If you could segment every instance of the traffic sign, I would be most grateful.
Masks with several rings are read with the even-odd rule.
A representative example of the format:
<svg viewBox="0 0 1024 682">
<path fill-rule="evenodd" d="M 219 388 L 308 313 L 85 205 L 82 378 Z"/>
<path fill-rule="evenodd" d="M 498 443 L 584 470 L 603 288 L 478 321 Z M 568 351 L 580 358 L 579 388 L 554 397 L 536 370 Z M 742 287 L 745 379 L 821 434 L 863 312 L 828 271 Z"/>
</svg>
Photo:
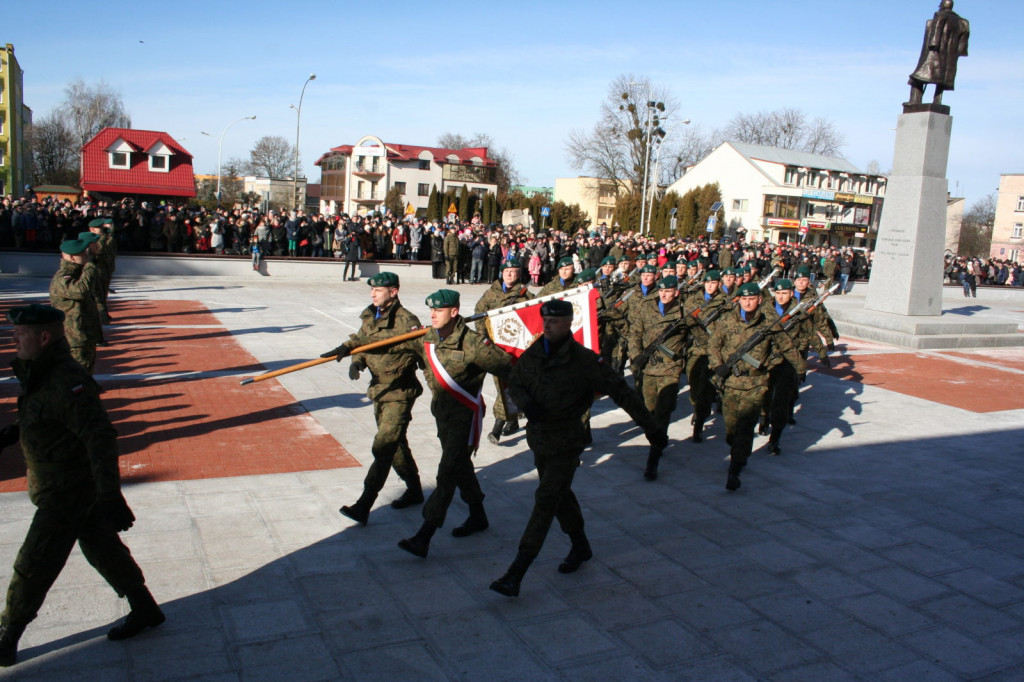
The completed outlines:
<svg viewBox="0 0 1024 682">
<path fill-rule="evenodd" d="M 550 217 L 550 207 L 546 206 L 541 208 L 541 215 L 544 217 Z"/>
<path fill-rule="evenodd" d="M 716 217 L 712 215 L 708 219 L 706 231 L 709 232 L 714 232 L 716 225 L 717 221 Z"/>
</svg>

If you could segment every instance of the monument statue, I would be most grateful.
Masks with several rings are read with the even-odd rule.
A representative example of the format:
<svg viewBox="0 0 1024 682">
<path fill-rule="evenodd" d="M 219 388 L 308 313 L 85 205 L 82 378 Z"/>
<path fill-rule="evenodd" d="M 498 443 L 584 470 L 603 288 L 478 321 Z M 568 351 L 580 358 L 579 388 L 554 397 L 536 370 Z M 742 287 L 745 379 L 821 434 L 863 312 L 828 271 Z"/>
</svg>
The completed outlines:
<svg viewBox="0 0 1024 682">
<path fill-rule="evenodd" d="M 934 104 L 940 105 L 942 94 L 945 90 L 953 90 L 958 58 L 968 54 L 969 22 L 952 11 L 954 0 L 942 0 L 939 9 L 931 20 L 927 21 L 921 53 L 917 67 L 908 79 L 911 90 L 909 105 L 921 105 L 925 87 L 928 83 L 935 84 Z"/>
</svg>

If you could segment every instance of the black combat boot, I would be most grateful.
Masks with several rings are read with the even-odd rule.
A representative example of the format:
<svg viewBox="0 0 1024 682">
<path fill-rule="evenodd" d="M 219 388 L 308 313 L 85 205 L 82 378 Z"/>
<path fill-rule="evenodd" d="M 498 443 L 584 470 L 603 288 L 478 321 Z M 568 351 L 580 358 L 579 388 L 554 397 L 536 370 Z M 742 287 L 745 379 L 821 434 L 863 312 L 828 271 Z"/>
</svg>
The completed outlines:
<svg viewBox="0 0 1024 682">
<path fill-rule="evenodd" d="M 781 429 L 772 428 L 768 445 L 769 455 L 776 456 L 781 454 L 781 449 L 779 443 L 781 436 Z"/>
<path fill-rule="evenodd" d="M 703 439 L 702 433 L 704 426 L 704 419 L 697 419 L 693 421 L 693 426 L 692 441 L 695 443 L 701 443 Z"/>
<path fill-rule="evenodd" d="M 502 431 L 502 436 L 509 436 L 514 434 L 519 431 L 520 426 L 519 424 L 518 417 L 513 417 L 513 418 L 505 422 L 504 427 Z"/>
<path fill-rule="evenodd" d="M 662 449 L 653 445 L 649 446 L 649 453 L 645 469 L 643 475 L 646 480 L 653 481 L 657 479 L 658 475 L 658 467 L 661 455 L 662 455 Z"/>
<path fill-rule="evenodd" d="M 767 415 L 761 415 L 758 426 L 758 434 L 763 436 L 764 435 L 768 435 L 770 431 L 769 428 L 769 421 Z"/>
<path fill-rule="evenodd" d="M 362 525 L 366 525 L 368 521 L 368 517 L 373 504 L 377 496 L 364 491 L 356 503 L 350 506 L 342 506 L 338 511 L 343 515 L 357 522 Z"/>
<path fill-rule="evenodd" d="M 119 624 L 113 627 L 107 634 L 108 639 L 116 641 L 132 638 L 147 628 L 155 627 L 163 623 L 167 619 L 147 588 L 143 586 L 126 593 L 131 610 L 127 617 Z"/>
<path fill-rule="evenodd" d="M 430 541 L 436 530 L 438 528 L 429 522 L 425 522 L 413 537 L 399 541 L 398 546 L 402 549 L 421 558 L 426 558 L 428 553 Z"/>
<path fill-rule="evenodd" d="M 584 533 L 580 533 L 571 535 L 572 545 L 568 554 L 558 567 L 558 572 L 565 574 L 576 572 L 583 562 L 590 560 L 593 556 L 592 550 Z"/>
<path fill-rule="evenodd" d="M 452 534 L 453 537 L 466 537 L 475 533 L 485 530 L 490 526 L 482 502 L 479 503 L 470 503 L 470 515 L 463 524 L 453 529 Z"/>
<path fill-rule="evenodd" d="M 500 419 L 496 419 L 493 427 L 487 438 L 490 443 L 495 445 L 499 444 L 503 429 L 507 422 Z"/>
<path fill-rule="evenodd" d="M 504 575 L 491 583 L 490 589 L 503 595 L 509 597 L 516 597 L 519 595 L 521 582 L 526 572 L 533 561 L 533 557 L 528 557 L 519 552 Z"/>
<path fill-rule="evenodd" d="M 402 495 L 391 503 L 391 507 L 398 510 L 419 504 L 424 503 L 424 496 L 418 475 L 416 478 L 406 481 L 407 489 Z"/>
<path fill-rule="evenodd" d="M 17 661 L 17 648 L 19 640 L 26 628 L 26 624 L 16 623 L 0 625 L 0 667 L 8 667 L 14 665 Z"/>
<path fill-rule="evenodd" d="M 731 462 L 728 470 L 728 474 L 726 486 L 726 490 L 733 491 L 738 490 L 741 486 L 741 482 L 739 476 L 743 466 Z"/>
</svg>

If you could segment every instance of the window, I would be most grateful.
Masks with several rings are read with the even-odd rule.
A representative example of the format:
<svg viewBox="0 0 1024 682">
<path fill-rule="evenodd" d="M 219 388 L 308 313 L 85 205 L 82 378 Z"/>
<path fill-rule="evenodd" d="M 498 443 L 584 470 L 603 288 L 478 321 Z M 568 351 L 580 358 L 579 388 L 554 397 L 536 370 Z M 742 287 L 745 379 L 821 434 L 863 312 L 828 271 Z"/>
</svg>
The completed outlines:
<svg viewBox="0 0 1024 682">
<path fill-rule="evenodd" d="M 1 116 L 0 118 L 0 135 L 4 135 L 4 125 L 5 121 Z"/>
<path fill-rule="evenodd" d="M 484 188 L 474 188 L 470 191 L 474 194 L 479 198 L 482 199 L 485 197 L 487 190 Z"/>
<path fill-rule="evenodd" d="M 0 166 L 2 166 L 5 164 L 4 153 L 5 150 L 1 147 L 0 148 Z"/>
<path fill-rule="evenodd" d="M 430 192 L 429 184 L 425 183 L 418 183 L 418 196 L 429 196 Z"/>
<path fill-rule="evenodd" d="M 357 181 L 357 192 L 356 197 L 360 199 L 364 197 L 364 191 L 365 181 Z"/>
<path fill-rule="evenodd" d="M 394 182 L 393 186 L 400 194 L 405 195 L 406 193 L 406 182 Z"/>
<path fill-rule="evenodd" d="M 1020 223 L 1017 223 L 1013 225 L 1011 236 L 1012 239 L 1021 239 L 1024 235 L 1024 224 Z"/>
<path fill-rule="evenodd" d="M 430 170 L 430 160 L 422 159 L 418 161 L 418 170 Z"/>
<path fill-rule="evenodd" d="M 788 185 L 795 185 L 797 180 L 798 175 L 796 169 L 791 167 L 787 167 L 785 171 L 785 176 L 784 183 Z"/>
<path fill-rule="evenodd" d="M 164 172 L 168 172 L 169 168 L 168 157 L 164 155 L 149 155 L 149 168 L 151 171 Z"/>
<path fill-rule="evenodd" d="M 129 156 L 127 152 L 109 152 L 109 164 L 111 168 L 116 168 L 125 169 L 129 168 Z"/>
<path fill-rule="evenodd" d="M 732 210 L 737 211 L 746 211 L 748 206 L 748 200 L 744 199 L 734 199 L 732 202 Z"/>
<path fill-rule="evenodd" d="M 1018 196 L 1017 200 L 1016 209 L 1014 209 L 1018 212 L 1024 212 L 1024 196 Z"/>
</svg>

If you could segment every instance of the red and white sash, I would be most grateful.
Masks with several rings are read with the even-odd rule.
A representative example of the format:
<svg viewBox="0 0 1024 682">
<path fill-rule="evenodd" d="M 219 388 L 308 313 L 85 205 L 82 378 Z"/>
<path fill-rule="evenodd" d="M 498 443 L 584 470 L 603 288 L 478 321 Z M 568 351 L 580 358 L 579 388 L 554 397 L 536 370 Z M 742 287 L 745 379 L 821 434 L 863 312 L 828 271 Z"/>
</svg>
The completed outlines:
<svg viewBox="0 0 1024 682">
<path fill-rule="evenodd" d="M 474 412 L 468 443 L 474 450 L 478 448 L 483 426 L 483 421 L 486 410 L 486 406 L 482 394 L 482 386 L 475 397 L 463 388 L 450 376 L 437 356 L 434 343 L 426 342 L 425 347 L 428 362 L 435 378 L 442 387 L 461 404 Z"/>
</svg>

